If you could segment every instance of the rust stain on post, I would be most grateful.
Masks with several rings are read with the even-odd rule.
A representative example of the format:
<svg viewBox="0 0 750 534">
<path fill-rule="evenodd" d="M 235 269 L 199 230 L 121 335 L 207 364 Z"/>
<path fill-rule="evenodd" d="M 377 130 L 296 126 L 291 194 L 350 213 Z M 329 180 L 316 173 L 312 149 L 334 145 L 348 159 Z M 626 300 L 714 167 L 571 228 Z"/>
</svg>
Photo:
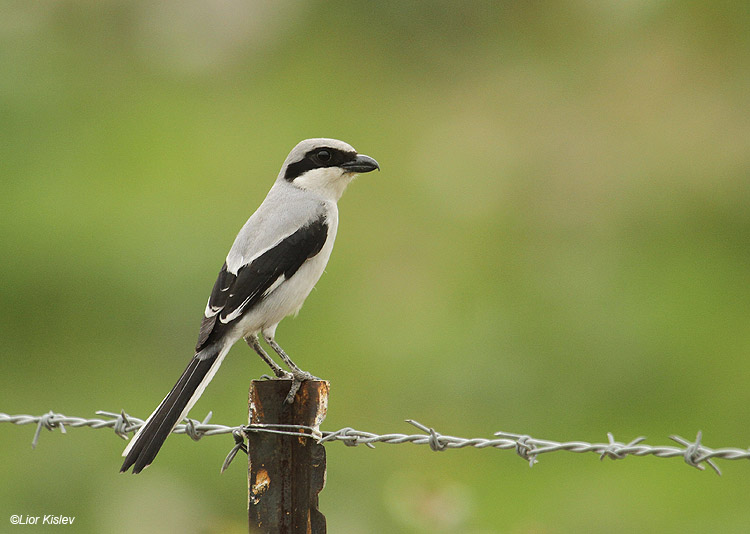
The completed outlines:
<svg viewBox="0 0 750 534">
<path fill-rule="evenodd" d="M 250 486 L 249 498 L 251 504 L 257 504 L 261 496 L 263 495 L 270 485 L 270 479 L 266 470 L 261 467 L 256 474 L 255 479 L 255 483 Z"/>
<path fill-rule="evenodd" d="M 325 483 L 326 460 L 324 447 L 310 438 L 266 433 L 251 433 L 248 440 L 249 471 L 248 476 L 248 504 L 250 533 L 298 533 L 323 534 L 327 531 L 325 517 L 318 509 L 318 496 Z M 252 381 L 249 394 L 249 420 L 251 424 L 282 424 L 311 426 L 317 430 L 327 414 L 329 383 L 325 381 L 304 381 L 291 405 L 283 403 L 292 381 L 282 380 Z"/>
</svg>

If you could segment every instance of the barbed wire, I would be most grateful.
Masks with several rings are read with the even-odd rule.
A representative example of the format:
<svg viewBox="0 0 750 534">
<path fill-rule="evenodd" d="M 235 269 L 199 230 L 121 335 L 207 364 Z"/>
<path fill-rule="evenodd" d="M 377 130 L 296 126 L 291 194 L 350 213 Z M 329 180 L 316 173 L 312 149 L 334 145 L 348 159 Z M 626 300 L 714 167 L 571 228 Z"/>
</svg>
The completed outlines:
<svg viewBox="0 0 750 534">
<path fill-rule="evenodd" d="M 225 470 L 240 450 L 247 452 L 245 441 L 253 433 L 271 433 L 313 439 L 322 444 L 339 440 L 348 446 L 364 445 L 373 448 L 375 443 L 428 445 L 435 452 L 467 447 L 513 450 L 531 466 L 538 462 L 539 455 L 555 452 L 596 453 L 601 459 L 623 459 L 629 456 L 667 458 L 682 457 L 687 464 L 703 471 L 708 464 L 719 476 L 721 472 L 713 459 L 750 460 L 750 449 L 728 448 L 711 449 L 702 445 L 702 434 L 700 430 L 693 441 L 674 435 L 669 437 L 681 446 L 653 446 L 643 443 L 646 437 L 639 437 L 626 443 L 616 441 L 612 433 L 607 433 L 608 443 L 591 443 L 582 441 L 562 442 L 533 438 L 529 435 L 504 432 L 496 432 L 493 439 L 481 438 L 464 438 L 442 434 L 414 420 L 405 420 L 426 434 L 378 434 L 356 430 L 348 427 L 333 431 L 321 431 L 316 428 L 298 425 L 253 424 L 233 427 L 209 423 L 212 415 L 210 411 L 202 422 L 190 419 L 174 428 L 173 433 L 186 434 L 194 440 L 211 435 L 232 434 L 236 443 L 222 465 L 221 472 Z M 96 414 L 107 419 L 71 417 L 51 411 L 41 416 L 0 414 L 0 421 L 19 425 L 34 424 L 36 428 L 32 442 L 32 448 L 36 448 L 42 429 L 53 430 L 59 428 L 64 434 L 67 427 L 112 428 L 117 436 L 125 439 L 145 422 L 123 412 L 116 413 L 97 410 Z"/>
</svg>

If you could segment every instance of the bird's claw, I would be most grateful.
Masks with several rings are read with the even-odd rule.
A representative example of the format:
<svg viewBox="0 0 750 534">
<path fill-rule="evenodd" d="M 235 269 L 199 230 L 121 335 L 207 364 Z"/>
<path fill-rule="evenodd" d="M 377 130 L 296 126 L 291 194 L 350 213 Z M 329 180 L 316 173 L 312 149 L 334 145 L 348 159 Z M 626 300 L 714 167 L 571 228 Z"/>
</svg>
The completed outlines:
<svg viewBox="0 0 750 534">
<path fill-rule="evenodd" d="M 302 383 L 307 380 L 320 380 L 320 379 L 307 372 L 299 370 L 297 370 L 292 373 L 292 385 L 286 397 L 284 402 L 287 404 L 293 404 L 296 395 Z"/>
<path fill-rule="evenodd" d="M 280 369 L 274 371 L 275 376 L 271 376 L 267 374 L 260 375 L 260 379 L 265 380 L 294 380 L 294 373 Z"/>
<path fill-rule="evenodd" d="M 286 372 L 282 372 L 282 374 L 281 375 L 273 376 L 266 374 L 261 375 L 260 378 L 262 380 L 276 380 L 293 379 L 293 377 L 290 373 Z"/>
</svg>

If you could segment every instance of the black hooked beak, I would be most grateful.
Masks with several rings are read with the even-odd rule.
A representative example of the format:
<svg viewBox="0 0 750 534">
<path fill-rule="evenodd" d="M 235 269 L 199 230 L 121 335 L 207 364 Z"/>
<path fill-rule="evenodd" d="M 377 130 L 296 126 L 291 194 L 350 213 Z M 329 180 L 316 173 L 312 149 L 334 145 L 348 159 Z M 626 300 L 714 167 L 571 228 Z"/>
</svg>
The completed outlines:
<svg viewBox="0 0 750 534">
<path fill-rule="evenodd" d="M 355 159 L 344 163 L 339 166 L 347 172 L 352 173 L 363 173 L 370 172 L 374 170 L 380 170 L 378 162 L 369 156 L 358 154 Z"/>
</svg>

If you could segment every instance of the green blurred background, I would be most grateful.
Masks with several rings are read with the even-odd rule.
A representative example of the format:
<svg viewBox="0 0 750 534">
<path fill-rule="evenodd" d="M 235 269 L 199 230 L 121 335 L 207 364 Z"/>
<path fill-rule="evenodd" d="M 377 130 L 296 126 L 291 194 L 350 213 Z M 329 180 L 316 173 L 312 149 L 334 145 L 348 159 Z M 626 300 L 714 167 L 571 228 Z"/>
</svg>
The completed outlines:
<svg viewBox="0 0 750 534">
<path fill-rule="evenodd" d="M 485 438 L 500 430 L 559 440 L 605 441 L 608 430 L 624 443 L 643 434 L 651 444 L 669 444 L 670 433 L 692 438 L 702 429 L 707 447 L 750 445 L 750 6 L 739 2 L 624 1 L 502 2 L 86 1 L 28 2 L 4 0 L 0 17 L 1 327 L 0 412 L 41 414 L 50 410 L 89 418 L 102 409 L 146 417 L 176 380 L 192 353 L 205 300 L 237 231 L 263 198 L 290 148 L 304 137 L 339 137 L 381 162 L 382 172 L 359 177 L 341 200 L 338 242 L 327 271 L 297 319 L 283 321 L 277 338 L 302 367 L 332 382 L 326 430 L 347 426 L 378 433 L 414 431 L 402 421 L 411 417 L 446 434 Z M 383 445 L 373 449 L 328 445 L 328 482 L 320 500 L 331 533 L 398 533 L 747 532 L 750 527 L 750 465 L 719 460 L 724 476 L 689 468 L 679 459 L 632 458 L 600 462 L 594 455 L 548 454 L 532 469 L 511 451 L 465 450 L 432 453 L 427 447 Z M 32 427 L 0 427 L 0 532 L 16 532 L 9 515 L 76 515 L 71 532 L 246 532 L 246 471 L 241 460 L 218 475 L 233 439 L 171 437 L 153 466 L 138 477 L 117 474 L 124 442 L 108 431 L 43 432 L 37 450 L 31 452 Z M 247 384 L 267 370 L 247 346 L 236 346 L 191 416 L 233 426 L 246 420 Z"/>
</svg>

